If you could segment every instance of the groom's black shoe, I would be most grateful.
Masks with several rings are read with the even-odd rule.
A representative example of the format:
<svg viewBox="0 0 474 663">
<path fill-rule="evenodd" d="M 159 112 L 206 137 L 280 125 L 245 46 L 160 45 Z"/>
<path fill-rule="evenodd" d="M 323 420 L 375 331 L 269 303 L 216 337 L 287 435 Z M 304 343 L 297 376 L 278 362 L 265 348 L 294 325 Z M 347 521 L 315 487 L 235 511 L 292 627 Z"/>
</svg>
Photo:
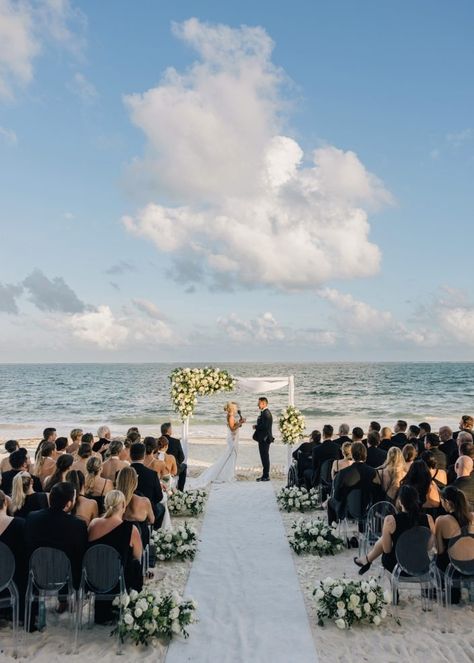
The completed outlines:
<svg viewBox="0 0 474 663">
<path fill-rule="evenodd" d="M 270 481 L 270 478 L 268 477 L 260 477 L 256 479 L 257 482 L 268 481 Z"/>
</svg>

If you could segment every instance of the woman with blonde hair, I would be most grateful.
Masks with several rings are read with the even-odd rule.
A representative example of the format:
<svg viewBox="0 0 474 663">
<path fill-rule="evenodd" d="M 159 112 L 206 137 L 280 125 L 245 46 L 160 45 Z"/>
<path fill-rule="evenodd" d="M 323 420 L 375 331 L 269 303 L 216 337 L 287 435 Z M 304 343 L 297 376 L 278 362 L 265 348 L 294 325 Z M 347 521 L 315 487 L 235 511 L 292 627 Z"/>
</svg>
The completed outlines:
<svg viewBox="0 0 474 663">
<path fill-rule="evenodd" d="M 399 447 L 391 447 L 388 451 L 386 461 L 381 467 L 377 469 L 377 472 L 382 489 L 387 499 L 394 502 L 399 489 L 401 480 L 403 479 L 407 472 L 404 457 Z"/>
<path fill-rule="evenodd" d="M 105 497 L 113 488 L 113 483 L 108 479 L 102 478 L 102 461 L 100 457 L 93 456 L 88 459 L 86 466 L 86 473 L 85 478 L 84 493 L 87 498 L 94 499 L 97 503 L 100 515 L 104 512 L 104 505 Z"/>
<path fill-rule="evenodd" d="M 85 497 L 84 492 L 85 478 L 81 470 L 69 470 L 66 475 L 65 480 L 74 486 L 76 493 L 76 499 L 74 507 L 71 513 L 82 520 L 88 525 L 95 518 L 99 517 L 99 512 L 97 500 Z"/>
<path fill-rule="evenodd" d="M 53 473 L 56 464 L 52 456 L 56 448 L 54 442 L 44 442 L 41 446 L 37 460 L 35 464 L 34 473 L 40 480 L 43 486 L 47 477 Z"/>
<path fill-rule="evenodd" d="M 126 509 L 124 515 L 124 520 L 133 522 L 138 526 L 144 547 L 149 543 L 149 535 L 148 524 L 154 524 L 155 518 L 151 503 L 147 497 L 141 496 L 135 494 L 138 484 L 138 477 L 134 468 L 130 467 L 126 467 L 119 471 L 116 480 L 116 489 L 122 492 L 124 496 Z"/>
<path fill-rule="evenodd" d="M 31 475 L 25 471 L 17 473 L 13 480 L 12 491 L 12 496 L 9 511 L 13 516 L 18 517 L 25 518 L 30 512 L 48 508 L 48 498 L 45 492 L 34 492 L 33 487 L 33 481 Z"/>
<path fill-rule="evenodd" d="M 341 470 L 349 466 L 353 463 L 351 450 L 352 446 L 352 442 L 348 441 L 343 444 L 341 450 L 344 458 L 334 460 L 332 465 L 331 472 L 331 476 L 333 480 L 336 474 Z"/>
</svg>

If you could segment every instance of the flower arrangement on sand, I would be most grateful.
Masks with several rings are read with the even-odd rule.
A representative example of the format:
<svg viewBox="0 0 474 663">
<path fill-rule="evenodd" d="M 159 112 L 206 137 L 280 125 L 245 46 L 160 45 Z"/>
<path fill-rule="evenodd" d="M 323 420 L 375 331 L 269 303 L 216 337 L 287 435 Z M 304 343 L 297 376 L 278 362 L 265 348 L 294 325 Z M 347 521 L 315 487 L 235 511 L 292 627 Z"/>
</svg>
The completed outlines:
<svg viewBox="0 0 474 663">
<path fill-rule="evenodd" d="M 281 414 L 279 420 L 279 429 L 283 443 L 290 445 L 294 444 L 304 437 L 305 429 L 305 418 L 301 411 L 294 406 L 289 405 Z"/>
<path fill-rule="evenodd" d="M 197 396 L 208 396 L 218 392 L 235 390 L 235 381 L 228 371 L 212 367 L 206 367 L 204 368 L 178 368 L 172 371 L 170 376 L 171 386 L 171 399 L 175 410 L 180 416 L 183 421 L 189 416 L 193 416 L 194 411 L 197 404 Z"/>
<path fill-rule="evenodd" d="M 315 509 L 319 504 L 319 493 L 314 489 L 310 489 L 309 492 L 306 488 L 302 488 L 295 486 L 290 487 L 284 487 L 277 493 L 277 499 L 280 509 L 288 512 L 295 511 L 303 512 Z"/>
<path fill-rule="evenodd" d="M 309 554 L 322 556 L 327 555 L 333 555 L 340 551 L 344 548 L 344 541 L 337 534 L 337 526 L 330 525 L 326 522 L 319 518 L 308 520 L 301 519 L 292 523 L 292 533 L 289 538 L 289 542 L 294 551 L 299 555 L 304 554 Z"/>
<path fill-rule="evenodd" d="M 186 522 L 173 530 L 164 531 L 160 530 L 152 532 L 151 542 L 155 550 L 156 559 L 160 561 L 166 561 L 174 559 L 183 560 L 190 559 L 194 559 L 197 549 L 197 533 L 195 529 L 190 526 Z"/>
<path fill-rule="evenodd" d="M 202 514 L 207 497 L 206 491 L 199 489 L 187 491 L 183 492 L 179 491 L 174 491 L 168 499 L 167 504 L 170 514 L 177 516 L 191 515 L 196 516 Z"/>
</svg>

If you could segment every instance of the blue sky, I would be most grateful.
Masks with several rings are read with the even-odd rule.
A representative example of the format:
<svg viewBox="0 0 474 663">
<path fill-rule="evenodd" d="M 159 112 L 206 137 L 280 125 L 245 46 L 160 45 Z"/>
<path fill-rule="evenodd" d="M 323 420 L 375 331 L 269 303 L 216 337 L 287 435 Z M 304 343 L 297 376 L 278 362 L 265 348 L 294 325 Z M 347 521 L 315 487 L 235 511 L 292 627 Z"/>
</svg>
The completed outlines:
<svg viewBox="0 0 474 663">
<path fill-rule="evenodd" d="M 474 8 L 471 2 L 262 2 L 216 3 L 107 0 L 99 3 L 58 0 L 30 1 L 19 15 L 17 2 L 0 0 L 0 34 L 10 36 L 13 46 L 0 59 L 0 252 L 0 361 L 253 360 L 361 360 L 474 359 L 474 303 L 470 291 L 473 280 L 474 83 Z M 269 145 L 280 147 L 271 153 L 272 167 L 292 171 L 282 184 L 264 184 Z M 177 81 L 163 78 L 168 67 L 174 67 Z M 314 194 L 307 195 L 308 177 Z"/>
</svg>

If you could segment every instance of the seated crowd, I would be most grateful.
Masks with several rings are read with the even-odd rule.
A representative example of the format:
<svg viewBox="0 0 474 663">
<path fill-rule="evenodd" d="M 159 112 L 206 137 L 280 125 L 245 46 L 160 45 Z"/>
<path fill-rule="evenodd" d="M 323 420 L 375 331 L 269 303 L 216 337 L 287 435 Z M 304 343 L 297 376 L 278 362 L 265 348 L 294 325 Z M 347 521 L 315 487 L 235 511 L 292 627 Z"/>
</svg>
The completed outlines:
<svg viewBox="0 0 474 663">
<path fill-rule="evenodd" d="M 391 572 L 396 564 L 395 553 L 396 543 L 401 534 L 417 524 L 431 529 L 436 548 L 438 568 L 443 572 L 449 563 L 448 550 L 461 535 L 474 535 L 474 419 L 466 415 L 461 418 L 459 431 L 454 432 L 447 426 L 440 427 L 439 433 L 434 433 L 426 422 L 408 427 L 407 421 L 396 421 L 393 432 L 387 427 L 382 429 L 378 422 L 371 422 L 366 437 L 358 426 L 351 431 L 347 424 L 341 424 L 336 437 L 332 425 L 325 425 L 321 433 L 317 430 L 312 432 L 308 441 L 299 446 L 292 454 L 297 468 L 298 484 L 308 489 L 320 487 L 329 522 L 337 522 L 349 516 L 361 522 L 371 505 L 385 500 L 395 506 L 397 515 L 385 517 L 381 538 L 365 557 L 353 559 L 360 568 L 359 574 L 365 573 L 375 559 L 381 555 L 383 566 Z M 453 589 L 453 602 L 457 598 Z"/>
<path fill-rule="evenodd" d="M 6 441 L 5 446 L 8 456 L 3 458 L 0 465 L 0 542 L 9 547 L 15 558 L 16 568 L 14 578 L 20 593 L 20 620 L 23 616 L 29 558 L 36 549 L 45 546 L 62 550 L 70 560 L 75 589 L 80 583 L 83 556 L 89 547 L 100 543 L 115 547 L 122 560 L 127 588 L 140 590 L 143 582 L 141 559 L 150 537 L 150 527 L 158 529 L 167 521 L 166 496 L 173 484 L 183 491 L 186 479 L 185 457 L 180 441 L 172 436 L 171 423 L 161 426 L 161 438 L 145 437 L 143 441 L 137 427 L 130 428 L 124 441 L 112 440 L 110 429 L 105 426 L 99 428 L 96 442 L 93 435 L 78 429 L 71 431 L 69 445 L 66 437 L 57 437 L 55 428 L 45 429 L 32 461 L 27 450 L 13 440 Z M 96 622 L 110 618 L 110 605 L 99 604 L 96 610 Z"/>
</svg>

